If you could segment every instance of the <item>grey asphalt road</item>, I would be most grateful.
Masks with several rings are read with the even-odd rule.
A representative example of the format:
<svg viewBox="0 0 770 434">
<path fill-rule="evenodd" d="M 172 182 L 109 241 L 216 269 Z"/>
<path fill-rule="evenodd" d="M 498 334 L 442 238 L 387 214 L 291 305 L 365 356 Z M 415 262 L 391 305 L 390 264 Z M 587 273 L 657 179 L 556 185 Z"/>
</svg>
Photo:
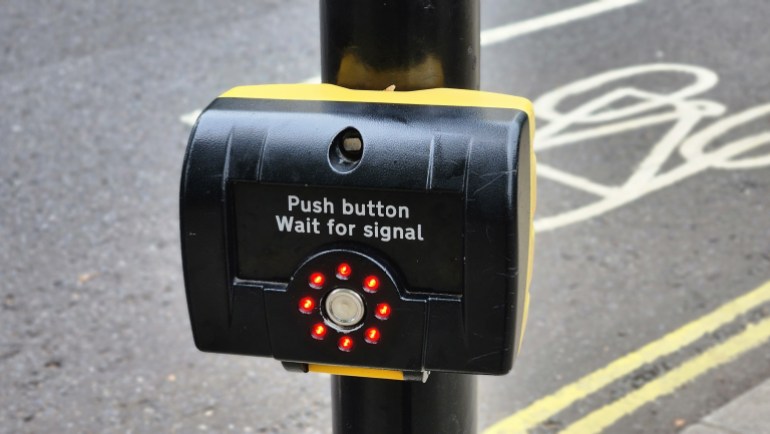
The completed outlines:
<svg viewBox="0 0 770 434">
<path fill-rule="evenodd" d="M 0 432 L 201 432 L 328 433 L 330 425 L 328 377 L 287 373 L 273 360 L 199 353 L 192 344 L 180 268 L 177 202 L 179 175 L 189 127 L 179 119 L 235 84 L 302 81 L 319 73 L 317 3 L 306 1 L 77 1 L 6 0 L 0 8 Z M 770 280 L 770 166 L 766 134 L 770 129 L 770 115 L 761 110 L 770 102 L 770 6 L 762 0 L 646 0 L 588 18 L 540 29 L 482 49 L 482 88 L 541 99 L 539 160 L 550 172 L 540 177 L 536 266 L 530 322 L 522 354 L 512 375 L 480 379 L 480 428 L 487 427 Z M 764 343 L 632 412 L 605 430 L 611 433 L 674 433 L 770 376 L 770 345 Z M 693 344 L 634 371 L 533 427 L 535 432 L 556 432 L 648 383 L 770 314 L 767 302 Z M 483 29 L 542 17 L 589 1 L 484 0 Z M 581 118 L 574 112 L 611 91 L 630 88 L 646 90 L 618 98 Z M 609 71 L 623 77 L 561 91 L 568 84 Z M 665 100 L 693 82 L 704 89 Z M 639 112 L 638 101 L 652 101 L 651 109 Z M 606 207 L 587 207 L 604 196 Z M 554 100 L 562 114 L 547 110 Z M 674 114 L 653 123 L 650 116 Z"/>
</svg>

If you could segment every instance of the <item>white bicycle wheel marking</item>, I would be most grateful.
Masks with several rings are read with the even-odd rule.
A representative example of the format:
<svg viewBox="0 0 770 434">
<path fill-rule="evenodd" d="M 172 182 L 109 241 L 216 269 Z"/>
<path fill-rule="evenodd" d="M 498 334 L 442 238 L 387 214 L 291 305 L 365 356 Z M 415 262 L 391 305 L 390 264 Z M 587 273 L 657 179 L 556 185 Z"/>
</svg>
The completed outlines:
<svg viewBox="0 0 770 434">
<path fill-rule="evenodd" d="M 662 138 L 651 145 L 650 151 L 621 185 L 606 185 L 589 178 L 544 164 L 539 164 L 538 173 L 541 177 L 597 196 L 599 200 L 559 214 L 536 219 L 535 226 L 538 231 L 547 231 L 584 221 L 626 205 L 655 191 L 668 187 L 708 169 L 738 170 L 770 167 L 770 130 L 725 142 L 724 136 L 740 127 L 759 120 L 770 122 L 770 104 L 762 105 L 725 117 L 726 107 L 719 102 L 695 98 L 717 86 L 718 77 L 713 71 L 697 66 L 678 64 L 648 64 L 610 71 L 560 87 L 542 96 L 535 101 L 536 116 L 548 123 L 537 131 L 535 148 L 538 153 L 557 152 L 559 148 L 654 126 L 661 126 Z M 683 77 L 691 81 L 679 89 L 662 93 L 638 88 L 628 83 L 642 77 L 665 83 L 676 82 Z M 685 161 L 666 172 L 661 172 L 664 165 L 671 160 L 676 150 Z M 560 111 L 558 107 L 570 99 L 582 99 L 586 100 L 570 111 Z M 711 125 L 696 131 L 707 118 L 715 120 Z M 769 152 L 757 156 L 757 150 L 766 145 Z M 627 103 L 618 109 L 612 106 L 620 101 Z M 589 99 L 585 95 L 595 95 L 599 90 L 604 92 Z"/>
</svg>

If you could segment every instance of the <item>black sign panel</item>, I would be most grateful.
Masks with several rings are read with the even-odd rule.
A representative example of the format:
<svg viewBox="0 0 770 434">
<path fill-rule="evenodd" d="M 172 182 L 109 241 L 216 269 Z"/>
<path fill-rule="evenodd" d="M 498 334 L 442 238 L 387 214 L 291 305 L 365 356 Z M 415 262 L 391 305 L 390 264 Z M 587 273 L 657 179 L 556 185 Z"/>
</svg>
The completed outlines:
<svg viewBox="0 0 770 434">
<path fill-rule="evenodd" d="M 308 255 L 336 242 L 359 243 L 378 250 L 402 272 L 410 289 L 446 293 L 460 293 L 462 286 L 464 209 L 462 195 L 455 193 L 422 192 L 285 185 L 270 185 L 253 182 L 241 181 L 231 183 L 234 201 L 238 264 L 238 277 L 245 280 L 286 281 Z"/>
</svg>

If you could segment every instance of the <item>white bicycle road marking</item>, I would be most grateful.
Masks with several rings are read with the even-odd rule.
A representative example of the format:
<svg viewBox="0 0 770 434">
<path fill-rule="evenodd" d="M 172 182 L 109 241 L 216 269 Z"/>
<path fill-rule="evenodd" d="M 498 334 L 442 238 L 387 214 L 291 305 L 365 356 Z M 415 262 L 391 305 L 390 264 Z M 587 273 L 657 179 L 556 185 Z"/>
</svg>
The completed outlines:
<svg viewBox="0 0 770 434">
<path fill-rule="evenodd" d="M 710 168 L 730 170 L 749 169 L 770 166 L 770 151 L 765 155 L 755 155 L 757 149 L 770 143 L 770 132 L 766 131 L 720 144 L 729 132 L 758 120 L 770 121 L 770 104 L 765 104 L 725 117 L 726 107 L 719 102 L 694 98 L 717 86 L 718 77 L 713 71 L 697 66 L 678 64 L 649 64 L 610 71 L 560 87 L 535 100 L 535 111 L 540 119 L 547 121 L 546 125 L 538 129 L 535 147 L 539 154 L 571 145 L 580 144 L 588 147 L 587 141 L 660 125 L 663 135 L 658 142 L 652 144 L 650 151 L 622 185 L 605 185 L 589 178 L 544 164 L 538 165 L 538 174 L 542 177 L 600 197 L 595 202 L 552 216 L 538 218 L 535 223 L 537 231 L 547 231 L 590 219 L 630 203 L 648 194 L 674 184 Z M 692 81 L 676 91 L 655 92 L 642 89 L 628 83 L 640 78 L 654 78 L 657 83 L 674 83 L 686 78 Z M 580 99 L 581 95 L 594 94 L 600 90 L 604 92 L 563 113 L 557 108 L 568 99 Z M 676 150 L 685 161 L 674 168 L 661 173 L 663 166 L 672 159 Z M 714 123 L 699 131 L 694 131 L 708 118 L 716 119 Z M 612 105 L 622 101 L 627 103 L 618 109 Z M 628 146 L 640 146 L 640 143 L 627 143 Z"/>
<path fill-rule="evenodd" d="M 513 39 L 517 37 L 580 20 L 645 1 L 646 0 L 597 0 L 585 4 L 551 13 L 485 30 L 481 32 L 480 41 L 482 47 L 495 44 Z M 203 109 L 197 109 L 180 116 L 180 121 L 186 125 L 193 126 Z M 322 80 L 320 76 L 314 76 L 302 81 L 304 83 L 318 83 Z"/>
</svg>

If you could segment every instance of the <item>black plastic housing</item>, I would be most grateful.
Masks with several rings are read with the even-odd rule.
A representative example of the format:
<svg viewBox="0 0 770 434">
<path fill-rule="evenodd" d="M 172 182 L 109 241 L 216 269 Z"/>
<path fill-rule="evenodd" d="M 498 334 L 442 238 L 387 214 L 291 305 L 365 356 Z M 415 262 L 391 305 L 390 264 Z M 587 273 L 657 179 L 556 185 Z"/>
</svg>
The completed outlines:
<svg viewBox="0 0 770 434">
<path fill-rule="evenodd" d="M 437 371 L 502 375 L 510 370 L 519 345 L 526 300 L 532 210 L 531 183 L 532 162 L 528 114 L 517 109 L 436 105 L 237 98 L 219 97 L 204 111 L 192 132 L 182 173 L 180 211 L 184 276 L 195 343 L 203 351 L 273 357 L 286 362 L 315 363 L 415 371 Z M 357 342 L 352 352 L 339 351 L 333 341 L 317 342 L 309 338 L 309 327 L 324 314 L 303 315 L 297 311 L 297 298 L 308 293 L 321 303 L 326 293 L 340 286 L 360 290 L 360 284 L 337 280 L 326 271 L 328 286 L 317 293 L 307 286 L 307 266 L 328 270 L 341 260 L 380 274 L 388 289 L 379 294 L 392 304 L 394 316 L 381 324 L 370 318 L 374 302 L 367 299 L 367 320 L 382 327 L 382 341 L 372 346 L 361 341 L 362 329 L 334 331 L 339 336 L 350 334 Z M 375 224 L 414 229 L 411 239 L 366 238 L 361 231 L 349 236 L 327 232 L 330 217 L 362 229 Z M 364 146 L 359 160 L 340 165 L 333 148 L 340 133 L 351 128 L 359 133 Z M 386 216 L 384 205 L 376 217 L 342 215 L 342 200 L 353 203 L 391 204 L 401 217 Z M 292 196 L 323 204 L 323 196 L 334 205 L 333 213 L 302 212 L 298 206 L 289 211 Z M 278 231 L 280 216 L 308 222 L 309 233 Z"/>
</svg>

